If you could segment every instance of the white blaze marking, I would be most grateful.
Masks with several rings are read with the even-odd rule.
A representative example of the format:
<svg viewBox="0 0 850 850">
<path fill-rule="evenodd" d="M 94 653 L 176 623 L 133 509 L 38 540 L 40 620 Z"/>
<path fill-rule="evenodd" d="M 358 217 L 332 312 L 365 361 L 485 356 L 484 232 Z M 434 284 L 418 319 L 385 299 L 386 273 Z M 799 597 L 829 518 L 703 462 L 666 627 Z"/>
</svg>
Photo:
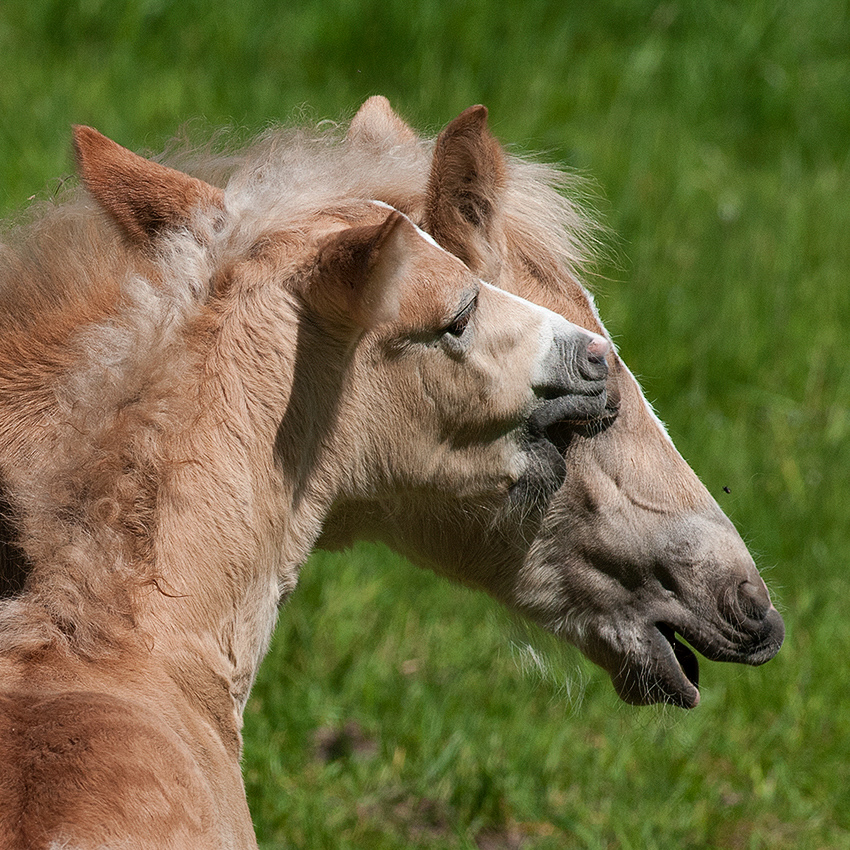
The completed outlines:
<svg viewBox="0 0 850 850">
<path fill-rule="evenodd" d="M 537 315 L 541 321 L 538 354 L 536 361 L 539 370 L 542 367 L 548 354 L 558 338 L 574 339 L 578 336 L 587 338 L 588 345 L 593 339 L 607 344 L 607 340 L 598 334 L 568 321 L 561 315 L 514 294 L 501 289 L 481 280 L 481 285 L 490 289 L 517 302 Z M 546 379 L 541 370 L 534 375 L 536 380 Z"/>
<path fill-rule="evenodd" d="M 447 251 L 429 234 L 423 230 L 410 220 L 408 216 L 390 205 L 384 202 L 372 199 L 371 203 L 381 208 L 396 212 L 405 217 L 413 226 L 422 238 L 428 243 L 458 262 L 464 265 L 456 256 Z"/>
</svg>

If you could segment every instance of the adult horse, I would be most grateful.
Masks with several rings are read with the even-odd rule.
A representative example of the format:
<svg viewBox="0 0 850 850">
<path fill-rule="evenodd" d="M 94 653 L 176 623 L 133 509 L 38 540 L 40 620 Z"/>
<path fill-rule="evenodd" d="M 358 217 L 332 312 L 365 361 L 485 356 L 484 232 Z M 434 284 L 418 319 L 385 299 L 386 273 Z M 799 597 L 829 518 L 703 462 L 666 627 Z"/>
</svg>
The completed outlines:
<svg viewBox="0 0 850 850">
<path fill-rule="evenodd" d="M 134 155 L 90 128 L 75 130 L 78 165 L 89 196 L 66 201 L 9 237 L 2 251 L 0 338 L 0 480 L 3 486 L 3 575 L 12 585 L 0 608 L 0 843 L 5 848 L 235 848 L 256 846 L 239 767 L 241 713 L 278 610 L 336 505 L 400 499 L 406 490 L 427 493 L 432 501 L 498 498 L 532 513 L 561 485 L 564 462 L 543 433 L 555 420 L 595 418 L 605 412 L 608 341 L 545 309 L 484 282 L 395 208 L 334 186 L 271 188 L 262 173 L 234 181 L 227 190 Z"/>
<path fill-rule="evenodd" d="M 613 346 L 609 353 L 608 415 L 593 423 L 562 422 L 546 430 L 566 460 L 565 482 L 542 511 L 517 511 L 505 500 L 461 498 L 440 506 L 441 534 L 435 534 L 426 501 L 414 492 L 390 503 L 378 499 L 337 505 L 318 544 L 334 549 L 366 535 L 381 539 L 417 563 L 483 590 L 576 646 L 608 672 L 620 697 L 634 705 L 662 702 L 689 708 L 699 703 L 697 656 L 675 636 L 679 634 L 708 659 L 758 665 L 772 658 L 781 646 L 785 627 L 739 534 L 675 447 Z M 357 163 L 357 187 L 403 210 L 484 279 L 552 309 L 581 326 L 606 334 L 591 297 L 579 281 L 586 239 L 581 213 L 556 189 L 565 182 L 563 173 L 508 155 L 488 130 L 486 108 L 473 106 L 449 124 L 434 142 L 420 139 L 382 97 L 372 97 L 360 108 L 347 133 L 348 156 Z"/>
</svg>

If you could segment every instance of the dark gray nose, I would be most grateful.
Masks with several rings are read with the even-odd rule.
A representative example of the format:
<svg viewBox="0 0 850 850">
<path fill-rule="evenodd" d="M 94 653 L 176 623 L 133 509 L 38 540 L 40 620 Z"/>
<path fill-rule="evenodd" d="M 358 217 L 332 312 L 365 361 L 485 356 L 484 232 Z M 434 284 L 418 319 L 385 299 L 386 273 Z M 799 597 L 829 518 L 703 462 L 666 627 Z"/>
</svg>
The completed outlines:
<svg viewBox="0 0 850 850">
<path fill-rule="evenodd" d="M 607 355 L 611 347 L 607 340 L 600 336 L 581 333 L 555 339 L 551 350 L 547 358 L 543 374 L 533 388 L 538 396 L 545 399 L 552 399 L 566 395 L 596 395 L 602 392 L 608 375 Z"/>
<path fill-rule="evenodd" d="M 743 627 L 749 624 L 759 623 L 765 619 L 773 607 L 766 587 L 760 577 L 754 576 L 753 580 L 748 578 L 740 581 L 722 594 L 719 600 L 719 609 L 726 620 L 736 627 Z"/>
<path fill-rule="evenodd" d="M 586 332 L 557 337 L 547 358 L 542 375 L 533 387 L 535 394 L 544 401 L 535 410 L 529 420 L 532 428 L 542 432 L 548 426 L 561 421 L 585 421 L 599 418 L 605 414 L 606 396 L 606 383 L 608 375 L 607 356 L 611 348 L 610 343 L 601 336 Z"/>
<path fill-rule="evenodd" d="M 731 591 L 719 607 L 722 615 L 735 630 L 734 640 L 740 652 L 745 656 L 739 659 L 749 664 L 756 665 L 763 663 L 773 657 L 782 645 L 785 633 L 784 623 L 781 616 L 771 603 L 766 588 L 761 580 L 754 582 L 744 581 Z M 739 660 L 737 657 L 730 660 Z"/>
<path fill-rule="evenodd" d="M 771 606 L 768 594 L 762 582 L 754 584 L 749 581 L 744 581 L 737 588 L 737 604 L 741 612 L 746 618 L 759 621 L 765 619 Z"/>
</svg>

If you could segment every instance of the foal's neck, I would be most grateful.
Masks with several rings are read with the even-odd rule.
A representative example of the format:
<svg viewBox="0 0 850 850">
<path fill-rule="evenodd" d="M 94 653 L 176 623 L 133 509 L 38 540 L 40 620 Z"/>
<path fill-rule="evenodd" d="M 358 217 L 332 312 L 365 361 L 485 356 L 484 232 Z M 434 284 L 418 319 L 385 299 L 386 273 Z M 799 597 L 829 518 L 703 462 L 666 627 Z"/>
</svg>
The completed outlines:
<svg viewBox="0 0 850 850">
<path fill-rule="evenodd" d="M 221 319 L 215 329 L 186 327 L 182 340 L 160 339 L 162 351 L 145 351 L 146 335 L 123 333 L 136 349 L 114 352 L 113 360 L 128 374 L 109 374 L 96 358 L 116 334 L 111 324 L 93 328 L 86 342 L 91 360 L 71 365 L 72 382 L 54 410 L 45 408 L 42 420 L 57 422 L 54 432 L 38 427 L 19 435 L 20 452 L 0 450 L 10 497 L 21 507 L 20 539 L 32 564 L 24 595 L 0 609 L 0 648 L 61 645 L 81 657 L 130 650 L 166 669 L 183 682 L 203 682 L 204 693 L 216 692 L 232 705 L 236 725 L 273 629 L 280 600 L 294 588 L 299 570 L 319 534 L 324 499 L 298 484 L 310 471 L 287 469 L 275 451 L 294 371 L 283 346 L 262 349 L 268 329 L 249 325 L 244 316 Z M 32 396 L 50 398 L 33 363 Z M 18 605 L 34 606 L 48 615 L 20 616 Z M 277 323 L 286 322 L 285 303 L 273 312 Z M 22 415 L 8 415 L 6 421 L 24 422 Z"/>
<path fill-rule="evenodd" d="M 269 287 L 256 294 L 241 295 L 238 310 L 215 319 L 219 323 L 197 335 L 208 341 L 197 353 L 190 380 L 191 414 L 183 419 L 183 428 L 168 445 L 168 461 L 161 475 L 153 556 L 157 581 L 142 607 L 141 626 L 160 641 L 167 653 L 186 650 L 226 682 L 238 711 L 242 710 L 260 662 L 267 649 L 281 601 L 294 590 L 300 568 L 314 546 L 335 495 L 340 464 L 329 461 L 326 398 L 334 396 L 322 382 L 336 379 L 325 366 L 317 369 L 287 293 Z M 297 357 L 310 362 L 307 376 L 293 351 L 298 338 Z"/>
</svg>

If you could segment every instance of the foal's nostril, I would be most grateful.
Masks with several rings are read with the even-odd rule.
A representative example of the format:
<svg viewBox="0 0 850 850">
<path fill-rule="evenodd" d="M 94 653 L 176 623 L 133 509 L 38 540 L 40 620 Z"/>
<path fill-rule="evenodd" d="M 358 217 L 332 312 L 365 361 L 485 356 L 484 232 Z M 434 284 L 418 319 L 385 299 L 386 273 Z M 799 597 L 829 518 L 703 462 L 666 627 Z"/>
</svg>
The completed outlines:
<svg viewBox="0 0 850 850">
<path fill-rule="evenodd" d="M 595 334 L 587 345 L 587 355 L 589 360 L 594 363 L 604 362 L 610 350 L 610 343 L 604 338 Z"/>
<path fill-rule="evenodd" d="M 605 338 L 590 331 L 571 326 L 559 329 L 545 357 L 539 366 L 533 378 L 532 389 L 538 398 L 550 401 L 561 399 L 562 415 L 556 418 L 554 408 L 550 412 L 552 421 L 562 420 L 594 419 L 602 415 L 606 397 L 606 381 L 608 374 L 607 355 L 612 347 Z"/>
<path fill-rule="evenodd" d="M 583 377 L 596 381 L 606 379 L 608 372 L 607 356 L 611 347 L 609 342 L 599 335 L 593 334 L 587 344 L 585 351 L 585 356 L 579 367 Z"/>
</svg>

